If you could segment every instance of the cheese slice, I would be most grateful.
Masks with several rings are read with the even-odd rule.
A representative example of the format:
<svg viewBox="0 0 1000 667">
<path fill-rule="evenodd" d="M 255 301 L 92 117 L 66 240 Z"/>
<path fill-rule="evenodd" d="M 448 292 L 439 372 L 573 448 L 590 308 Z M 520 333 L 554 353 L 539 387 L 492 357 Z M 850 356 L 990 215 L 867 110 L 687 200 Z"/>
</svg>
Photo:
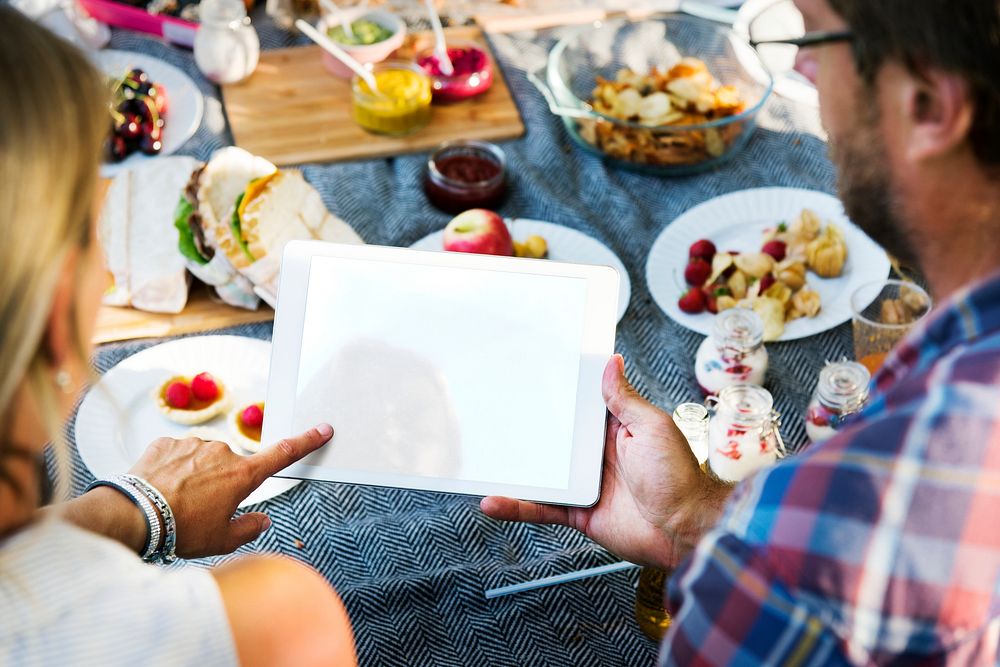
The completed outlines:
<svg viewBox="0 0 1000 667">
<path fill-rule="evenodd" d="M 292 240 L 318 240 L 362 245 L 363 241 L 353 229 L 343 221 L 329 213 L 316 189 L 304 179 L 298 170 L 284 170 L 270 177 L 254 198 L 246 197 L 242 203 L 241 228 L 242 234 L 255 261 L 241 268 L 241 272 L 254 283 L 256 294 L 272 306 L 276 300 L 281 258 L 285 244 Z"/>
</svg>

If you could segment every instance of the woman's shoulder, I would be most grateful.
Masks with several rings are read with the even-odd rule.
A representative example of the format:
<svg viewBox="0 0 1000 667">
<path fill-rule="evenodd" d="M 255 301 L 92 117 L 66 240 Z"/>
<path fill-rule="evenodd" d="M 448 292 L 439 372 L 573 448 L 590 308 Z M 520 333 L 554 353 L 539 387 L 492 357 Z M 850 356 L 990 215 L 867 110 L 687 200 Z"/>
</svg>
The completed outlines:
<svg viewBox="0 0 1000 667">
<path fill-rule="evenodd" d="M 0 541 L 0 663 L 19 664 L 139 664 L 235 664 L 235 648 L 219 588 L 209 572 L 191 567 L 166 570 L 146 564 L 122 545 L 57 520 L 45 520 L 29 526 Z"/>
</svg>

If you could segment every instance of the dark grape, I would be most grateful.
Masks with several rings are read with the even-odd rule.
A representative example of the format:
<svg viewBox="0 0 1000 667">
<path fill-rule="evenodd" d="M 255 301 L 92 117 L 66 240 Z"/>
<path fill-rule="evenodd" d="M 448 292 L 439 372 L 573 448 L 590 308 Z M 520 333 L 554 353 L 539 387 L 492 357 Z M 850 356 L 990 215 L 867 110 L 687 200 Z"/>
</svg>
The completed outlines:
<svg viewBox="0 0 1000 667">
<path fill-rule="evenodd" d="M 110 151 L 110 156 L 113 161 L 119 162 L 125 159 L 129 152 L 126 141 L 120 136 L 116 135 L 111 137 L 109 145 Z"/>
<path fill-rule="evenodd" d="M 137 114 L 125 114 L 125 122 L 116 129 L 125 138 L 130 139 L 139 136 L 142 130 L 142 120 Z"/>
</svg>

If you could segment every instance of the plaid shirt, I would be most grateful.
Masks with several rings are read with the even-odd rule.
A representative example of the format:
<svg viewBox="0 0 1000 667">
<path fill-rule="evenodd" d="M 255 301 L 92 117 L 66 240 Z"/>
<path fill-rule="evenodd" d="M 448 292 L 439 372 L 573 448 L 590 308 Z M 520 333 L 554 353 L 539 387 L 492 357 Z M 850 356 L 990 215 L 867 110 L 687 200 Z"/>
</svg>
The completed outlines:
<svg viewBox="0 0 1000 667">
<path fill-rule="evenodd" d="M 670 602 L 675 618 L 661 651 L 660 665 L 786 664 L 791 665 L 885 664 L 902 659 L 909 664 L 1000 665 L 1000 274 L 960 293 L 938 309 L 891 354 L 875 378 L 872 399 L 856 420 L 833 438 L 752 477 L 738 487 L 717 527 L 707 535 L 671 581 Z"/>
</svg>

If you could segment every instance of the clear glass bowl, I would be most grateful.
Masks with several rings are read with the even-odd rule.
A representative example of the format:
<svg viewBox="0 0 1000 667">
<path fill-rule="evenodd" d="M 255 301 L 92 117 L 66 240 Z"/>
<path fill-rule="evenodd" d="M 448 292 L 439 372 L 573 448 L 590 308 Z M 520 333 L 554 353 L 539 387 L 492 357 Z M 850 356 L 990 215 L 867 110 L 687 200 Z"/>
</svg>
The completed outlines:
<svg viewBox="0 0 1000 667">
<path fill-rule="evenodd" d="M 528 75 L 545 97 L 552 112 L 561 117 L 570 135 L 581 147 L 625 168 L 654 174 L 679 175 L 699 172 L 720 165 L 745 146 L 756 126 L 756 116 L 772 92 L 773 80 L 752 48 L 729 28 L 708 20 L 681 14 L 670 15 L 639 21 L 615 19 L 585 26 L 559 41 L 549 54 L 544 83 L 534 74 Z M 612 81 L 623 67 L 644 75 L 654 67 L 666 72 L 683 57 L 700 58 L 720 85 L 735 87 L 744 105 L 743 111 L 738 114 L 698 124 L 647 125 L 620 119 L 598 112 L 589 104 L 599 76 Z M 614 141 L 603 141 L 596 137 L 611 137 Z M 635 146 L 642 146 L 643 150 L 629 150 Z"/>
</svg>

